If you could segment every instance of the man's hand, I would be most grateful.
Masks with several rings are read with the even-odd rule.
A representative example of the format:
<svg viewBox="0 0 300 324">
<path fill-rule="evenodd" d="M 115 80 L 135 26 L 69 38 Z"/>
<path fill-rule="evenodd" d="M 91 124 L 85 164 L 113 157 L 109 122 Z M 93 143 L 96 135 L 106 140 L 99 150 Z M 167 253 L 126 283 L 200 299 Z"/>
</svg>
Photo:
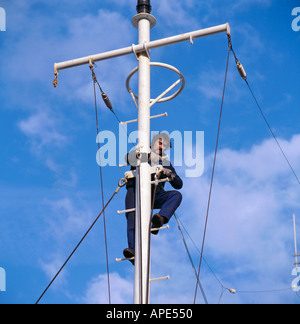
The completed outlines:
<svg viewBox="0 0 300 324">
<path fill-rule="evenodd" d="M 175 177 L 175 175 L 170 169 L 164 168 L 162 170 L 163 175 L 164 175 L 170 179 L 172 181 Z"/>
</svg>

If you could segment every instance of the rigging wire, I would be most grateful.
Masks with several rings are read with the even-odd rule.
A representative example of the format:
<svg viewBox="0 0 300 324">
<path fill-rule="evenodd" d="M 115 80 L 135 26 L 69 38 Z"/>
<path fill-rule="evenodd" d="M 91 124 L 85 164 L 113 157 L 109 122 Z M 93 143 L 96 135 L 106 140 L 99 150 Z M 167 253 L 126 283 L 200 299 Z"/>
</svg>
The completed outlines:
<svg viewBox="0 0 300 324">
<path fill-rule="evenodd" d="M 123 130 L 125 133 L 128 139 L 129 143 L 133 144 L 131 145 L 134 146 L 135 146 L 134 142 L 130 137 L 128 133 L 120 119 L 117 115 L 113 108 L 113 107 L 107 95 L 102 89 L 96 77 L 94 70 L 94 66 L 96 66 L 96 63 L 92 64 L 92 62 L 90 62 L 90 68 L 92 71 L 92 75 L 94 83 L 94 87 L 96 83 L 102 95 L 102 98 L 107 108 L 112 112 L 119 124 L 120 125 L 121 125 Z"/>
<path fill-rule="evenodd" d="M 267 293 L 271 293 L 278 292 L 291 291 L 292 289 L 292 287 L 288 287 L 290 288 L 275 289 L 271 290 L 266 290 L 250 291 L 241 291 L 237 290 L 236 293 L 243 294 L 250 294 Z"/>
<path fill-rule="evenodd" d="M 200 256 L 201 252 L 192 238 L 184 225 L 182 221 L 177 214 L 177 217 L 181 225 L 181 226 L 184 230 L 188 236 L 192 243 L 196 249 L 198 252 Z M 206 264 L 209 269 L 215 278 L 219 283 L 221 286 L 228 290 L 230 289 L 225 287 L 224 286 L 213 270 L 207 262 L 203 255 L 203 260 Z"/>
<path fill-rule="evenodd" d="M 255 101 L 262 116 L 270 131 L 280 150 L 283 156 L 288 164 L 298 183 L 300 186 L 300 180 L 290 162 L 282 148 L 282 147 L 279 142 L 267 119 L 254 93 L 251 88 L 247 79 L 245 79 L 245 81 Z"/>
<path fill-rule="evenodd" d="M 183 233 L 181 229 L 181 227 L 183 228 L 193 244 L 200 256 L 201 253 L 194 241 L 191 237 L 181 220 L 177 214 L 174 214 L 175 219 L 183 241 L 185 247 L 192 266 L 194 270 L 196 278 L 197 278 L 197 273 L 190 253 L 187 244 Z M 226 290 L 230 292 L 233 291 L 230 289 L 225 287 L 213 270 L 207 262 L 203 256 L 203 261 L 204 261 L 211 272 L 220 285 L 222 289 L 221 294 L 219 298 L 218 304 L 220 304 L 223 295 Z M 208 302 L 204 291 L 202 286 L 199 280 L 199 286 L 203 295 L 206 304 L 208 304 Z"/>
<path fill-rule="evenodd" d="M 76 251 L 79 247 L 88 234 L 94 226 L 100 217 L 118 192 L 119 192 L 120 188 L 124 186 L 127 182 L 127 180 L 126 179 L 120 179 L 117 189 L 115 191 L 104 207 L 98 215 L 92 224 L 83 236 L 64 263 L 55 275 L 46 288 L 38 299 L 35 304 L 38 304 L 39 302 L 53 283 L 63 269 Z M 125 182 L 121 183 L 122 180 Z"/>
<path fill-rule="evenodd" d="M 228 42 L 229 48 L 225 76 L 221 108 L 216 146 L 214 158 L 212 174 L 210 187 L 208 203 L 205 224 L 201 252 L 196 286 L 194 300 L 194 305 L 196 301 L 198 284 L 199 279 L 202 260 L 203 256 L 203 252 L 207 227 L 209 211 L 211 196 L 213 182 L 215 167 L 218 145 L 222 113 L 224 100 L 227 76 L 229 61 L 229 56 L 231 51 L 233 52 L 236 62 L 238 70 L 241 76 L 245 81 L 252 95 L 253 96 L 262 116 L 266 123 L 268 127 L 280 150 L 289 166 L 297 181 L 300 185 L 300 181 L 294 169 L 288 159 L 274 133 L 261 108 L 247 80 L 246 72 L 243 67 L 238 60 L 236 55 L 233 49 L 230 35 L 228 35 Z M 221 301 L 224 291 L 224 287 L 222 285 L 222 292 L 220 298 Z"/>
<path fill-rule="evenodd" d="M 219 297 L 218 304 L 220 304 L 225 291 L 227 291 L 231 293 L 232 294 L 252 294 L 271 293 L 282 292 L 291 291 L 292 287 L 278 289 L 266 290 L 255 290 L 251 291 L 251 290 L 246 291 L 240 290 L 236 290 L 228 288 L 223 284 L 214 271 L 203 256 L 203 260 L 206 264 L 206 265 L 220 285 L 222 289 L 221 293 Z M 174 214 L 175 219 L 177 223 L 179 222 L 181 226 L 184 230 L 194 246 L 200 255 L 201 253 L 200 249 L 197 246 L 195 242 L 187 230 L 179 216 Z M 181 236 L 184 237 L 183 231 L 179 231 L 181 232 Z M 300 297 L 298 293 L 296 291 L 296 296 Z M 190 258 L 190 253 L 188 252 L 188 254 Z M 188 251 L 188 247 L 187 249 L 186 247 L 187 251 Z"/>
<path fill-rule="evenodd" d="M 220 133 L 222 116 L 224 101 L 225 93 L 227 78 L 229 62 L 229 60 L 231 49 L 231 43 L 230 41 L 228 42 L 229 46 L 226 67 L 224 83 L 223 90 L 221 105 L 219 120 L 217 136 L 214 158 L 212 172 L 208 201 L 207 208 L 205 224 L 204 229 L 202 245 L 200 258 L 198 272 L 197 277 L 197 281 L 195 290 L 194 301 L 194 305 L 196 302 L 197 294 L 199 279 L 202 262 L 204 247 L 206 236 L 208 222 L 210 205 L 214 176 L 216 161 L 218 148 Z"/>
<path fill-rule="evenodd" d="M 178 228 L 180 233 L 183 240 L 183 243 L 184 245 L 189 259 L 192 267 L 194 271 L 196 277 L 197 279 L 197 272 L 194 264 L 190 253 L 184 236 L 180 226 L 178 218 L 176 214 L 174 212 L 174 217 L 176 221 L 177 225 Z M 207 303 L 208 305 L 208 301 L 201 283 L 199 279 L 199 281 L 198 284 L 203 296 L 206 305 Z"/>
<path fill-rule="evenodd" d="M 196 277 L 197 279 L 197 273 L 192 260 L 191 255 L 188 249 L 187 244 L 182 231 L 181 228 L 182 227 L 186 233 L 196 249 L 201 256 L 201 252 L 187 230 L 179 217 L 179 216 L 174 214 L 175 219 L 181 235 L 183 239 L 186 250 L 192 266 L 194 269 Z M 203 255 L 203 261 L 204 261 L 211 272 L 220 285 L 222 289 L 221 294 L 219 298 L 218 304 L 220 304 L 222 296 L 227 289 L 231 294 L 233 290 L 224 286 L 223 284 L 217 276 L 206 260 Z M 201 289 L 200 282 L 199 280 L 199 286 L 201 290 L 205 301 L 207 305 L 208 304 L 207 299 L 203 290 L 203 288 Z M 181 226 L 180 228 L 179 224 L 180 222 Z"/>
<path fill-rule="evenodd" d="M 104 207 L 104 203 L 103 182 L 102 177 L 101 162 L 100 164 L 100 177 L 101 181 L 102 201 L 103 208 L 87 231 L 73 250 L 61 267 L 57 272 L 40 296 L 37 300 L 35 304 L 38 304 L 48 290 L 54 282 L 69 261 L 73 255 L 82 243 L 85 238 L 94 226 L 102 214 L 104 215 L 105 210 L 108 206 L 116 194 L 119 192 L 120 188 L 124 186 L 127 182 L 127 178 L 120 179 L 117 188 L 111 197 L 108 201 Z M 116 114 L 113 109 L 110 101 L 106 94 L 103 91 L 98 81 L 94 71 L 94 66 L 90 60 L 90 68 L 92 72 L 94 90 L 95 108 L 96 118 L 97 136 L 99 132 L 99 129 L 96 93 L 95 84 L 97 84 L 102 95 L 102 99 L 106 105 L 114 115 L 120 124 L 120 120 Z M 107 267 L 108 281 L 109 303 L 111 304 L 110 288 L 109 275 L 108 260 L 107 245 L 106 226 L 104 225 L 105 238 L 106 254 Z M 123 130 L 124 130 L 129 140 L 131 140 L 125 128 L 123 126 Z M 56 87 L 58 82 L 54 82 L 54 86 Z M 57 80 L 58 72 L 55 75 Z M 98 152 L 100 147 L 98 142 Z M 105 225 L 105 219 L 104 222 Z"/>
<path fill-rule="evenodd" d="M 90 63 L 90 68 L 92 72 L 93 85 L 94 95 L 95 115 L 96 119 L 96 125 L 97 137 L 99 133 L 98 108 L 97 101 L 96 87 L 96 83 L 98 84 L 99 88 L 102 93 L 103 100 L 105 101 L 104 96 L 105 95 L 102 90 L 95 74 L 93 65 L 91 64 Z M 108 288 L 108 292 L 109 304 L 111 304 L 110 278 L 109 268 L 108 253 L 107 237 L 106 222 L 105 212 L 103 212 L 104 235 L 105 242 L 106 260 L 107 274 Z M 101 159 L 100 144 L 98 140 L 97 142 L 98 146 L 99 158 L 100 183 L 101 185 L 102 207 L 103 209 L 104 207 L 104 198 L 103 179 L 102 172 Z M 106 104 L 109 109 L 110 106 L 112 111 L 112 106 L 107 96 L 106 97 Z"/>
<path fill-rule="evenodd" d="M 280 150 L 282 154 L 293 174 L 295 178 L 299 185 L 300 185 L 300 180 L 295 171 L 283 149 L 278 140 L 273 130 L 264 113 L 248 81 L 246 73 L 244 69 L 240 63 L 234 50 L 232 46 L 231 39 L 229 35 L 229 41 L 232 53 L 233 53 L 237 66 L 239 72 L 241 76 L 244 80 L 247 85 L 248 88 L 253 97 L 262 117 L 266 124 L 271 134 Z"/>
</svg>

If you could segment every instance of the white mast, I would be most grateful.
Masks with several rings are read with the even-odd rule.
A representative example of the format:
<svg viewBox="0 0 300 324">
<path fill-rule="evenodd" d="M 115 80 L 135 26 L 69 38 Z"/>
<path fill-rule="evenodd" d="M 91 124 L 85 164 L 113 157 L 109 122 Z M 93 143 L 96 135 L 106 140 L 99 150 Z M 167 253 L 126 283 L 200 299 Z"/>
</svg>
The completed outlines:
<svg viewBox="0 0 300 324">
<path fill-rule="evenodd" d="M 132 22 L 135 27 L 138 28 L 139 44 L 103 53 L 88 56 L 54 64 L 55 79 L 53 83 L 56 88 L 57 84 L 58 71 L 69 68 L 131 54 L 135 55 L 139 62 L 138 105 L 138 142 L 137 149 L 138 165 L 136 175 L 136 206 L 135 210 L 136 216 L 135 259 L 135 277 L 134 300 L 134 304 L 142 304 L 149 303 L 150 293 L 150 281 L 154 280 L 149 278 L 150 266 L 150 235 L 151 191 L 151 169 L 148 163 L 148 154 L 150 151 L 150 107 L 156 102 L 163 102 L 162 96 L 175 87 L 176 83 L 150 104 L 150 66 L 151 66 L 149 50 L 185 41 L 189 41 L 193 44 L 194 39 L 219 33 L 226 32 L 230 36 L 230 28 L 228 23 L 221 25 L 174 36 L 153 41 L 150 41 L 150 29 L 155 26 L 156 22 L 155 18 L 151 14 L 151 9 L 150 0 L 138 0 L 137 9 L 138 14 L 133 17 Z M 169 100 L 179 94 L 181 90 L 175 94 L 164 100 Z M 166 67 L 166 65 L 160 64 L 158 66 Z M 171 67 L 178 74 L 177 70 Z M 159 278 L 164 279 L 169 277 Z"/>
<path fill-rule="evenodd" d="M 149 292 L 150 282 L 147 274 L 150 266 L 149 262 L 150 258 L 149 254 L 150 252 L 149 240 L 151 201 L 151 177 L 150 166 L 148 163 L 148 156 L 150 148 L 150 61 L 149 52 L 146 50 L 138 55 L 139 66 L 138 107 L 138 155 L 139 159 L 137 171 L 136 188 L 136 215 L 135 238 L 135 277 L 134 304 L 147 304 L 147 293 Z M 139 44 L 146 44 L 150 42 L 150 28 L 154 26 L 156 21 L 154 17 L 150 15 L 151 10 L 150 1 L 138 1 L 137 10 L 138 14 L 132 19 L 134 26 L 138 28 Z"/>
</svg>

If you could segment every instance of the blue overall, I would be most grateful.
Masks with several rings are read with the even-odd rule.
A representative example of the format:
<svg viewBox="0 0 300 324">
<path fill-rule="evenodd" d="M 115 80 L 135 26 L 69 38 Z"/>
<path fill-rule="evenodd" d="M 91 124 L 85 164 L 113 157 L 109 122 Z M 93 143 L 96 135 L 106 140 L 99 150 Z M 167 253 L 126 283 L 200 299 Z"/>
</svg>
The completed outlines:
<svg viewBox="0 0 300 324">
<path fill-rule="evenodd" d="M 168 223 L 171 218 L 176 210 L 179 206 L 182 200 L 182 196 L 181 193 L 175 190 L 165 191 L 164 187 L 165 183 L 163 182 L 158 185 L 155 196 L 154 209 L 160 209 L 159 214 L 165 218 L 165 223 Z M 128 248 L 135 252 L 135 212 L 126 212 L 127 224 L 127 230 Z M 135 179 L 132 179 L 127 185 L 127 193 L 125 201 L 125 205 L 126 209 L 130 209 L 135 208 Z M 170 183 L 174 189 L 181 189 L 183 185 L 181 178 L 177 175 L 174 168 L 171 164 L 163 167 L 171 170 L 174 175 L 174 179 Z"/>
</svg>

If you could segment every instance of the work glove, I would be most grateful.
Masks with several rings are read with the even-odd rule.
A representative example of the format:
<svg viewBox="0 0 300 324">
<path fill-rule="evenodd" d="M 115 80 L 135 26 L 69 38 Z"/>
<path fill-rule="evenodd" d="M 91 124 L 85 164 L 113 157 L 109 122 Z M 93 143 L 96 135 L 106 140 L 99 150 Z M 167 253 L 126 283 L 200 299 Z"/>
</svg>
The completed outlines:
<svg viewBox="0 0 300 324">
<path fill-rule="evenodd" d="M 162 169 L 162 174 L 166 177 L 167 177 L 172 181 L 175 177 L 176 176 L 172 171 L 172 170 L 165 168 Z"/>
</svg>

